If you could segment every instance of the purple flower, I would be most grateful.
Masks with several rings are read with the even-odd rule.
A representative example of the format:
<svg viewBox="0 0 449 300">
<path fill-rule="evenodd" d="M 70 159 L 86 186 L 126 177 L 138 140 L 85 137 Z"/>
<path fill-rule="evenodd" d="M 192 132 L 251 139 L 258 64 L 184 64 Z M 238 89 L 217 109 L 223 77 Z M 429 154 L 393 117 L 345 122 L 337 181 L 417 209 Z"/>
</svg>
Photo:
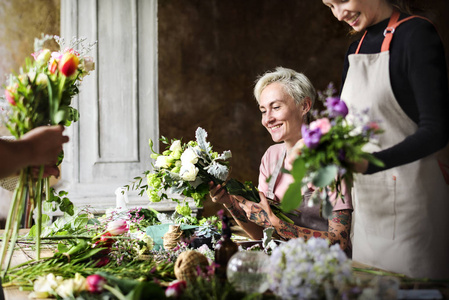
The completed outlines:
<svg viewBox="0 0 449 300">
<path fill-rule="evenodd" d="M 326 105 L 328 110 L 331 117 L 335 117 L 340 116 L 345 117 L 348 113 L 348 108 L 345 103 L 346 102 L 342 101 L 339 97 L 328 97 L 326 100 Z"/>
<path fill-rule="evenodd" d="M 320 128 L 316 128 L 311 130 L 306 127 L 308 126 L 303 125 L 302 126 L 301 130 L 303 139 L 306 146 L 311 149 L 315 149 L 318 145 L 320 141 L 320 139 L 322 135 Z"/>
</svg>

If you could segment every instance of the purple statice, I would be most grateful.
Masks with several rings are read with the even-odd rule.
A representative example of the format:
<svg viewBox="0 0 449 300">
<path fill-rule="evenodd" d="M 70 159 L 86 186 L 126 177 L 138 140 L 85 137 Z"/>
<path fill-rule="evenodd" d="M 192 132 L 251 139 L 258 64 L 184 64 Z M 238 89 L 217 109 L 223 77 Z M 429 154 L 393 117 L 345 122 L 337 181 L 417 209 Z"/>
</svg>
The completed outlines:
<svg viewBox="0 0 449 300">
<path fill-rule="evenodd" d="M 322 134 L 320 128 L 310 129 L 305 125 L 302 125 L 302 126 L 301 130 L 303 139 L 306 146 L 310 149 L 315 149 L 319 144 Z"/>
<path fill-rule="evenodd" d="M 326 106 L 329 113 L 330 117 L 335 117 L 340 116 L 345 117 L 348 113 L 348 108 L 345 102 L 343 101 L 338 97 L 328 97 L 326 100 Z"/>
</svg>

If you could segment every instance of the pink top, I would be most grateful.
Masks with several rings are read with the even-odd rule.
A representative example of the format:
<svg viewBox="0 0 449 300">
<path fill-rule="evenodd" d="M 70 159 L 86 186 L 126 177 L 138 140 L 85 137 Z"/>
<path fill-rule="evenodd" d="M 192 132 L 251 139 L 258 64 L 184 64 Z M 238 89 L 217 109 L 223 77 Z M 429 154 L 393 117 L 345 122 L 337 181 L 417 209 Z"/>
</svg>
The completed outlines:
<svg viewBox="0 0 449 300">
<path fill-rule="evenodd" d="M 269 147 L 262 158 L 260 168 L 258 189 L 265 194 L 267 194 L 268 186 L 267 178 L 273 173 L 276 163 L 283 153 L 285 149 L 284 143 L 280 144 L 276 144 Z M 280 202 L 289 186 L 293 181 L 293 177 L 289 174 L 280 172 L 277 179 L 274 187 L 275 201 Z M 336 202 L 336 192 L 330 194 L 330 201 L 334 206 L 333 210 L 335 211 L 348 209 L 353 210 L 352 203 L 351 193 L 347 191 L 344 182 L 342 182 L 342 191 L 345 196 L 345 200 L 344 202 L 339 198 Z M 290 169 L 292 165 L 288 165 L 284 160 L 284 168 Z M 312 192 L 314 188 L 311 184 L 308 189 Z"/>
</svg>

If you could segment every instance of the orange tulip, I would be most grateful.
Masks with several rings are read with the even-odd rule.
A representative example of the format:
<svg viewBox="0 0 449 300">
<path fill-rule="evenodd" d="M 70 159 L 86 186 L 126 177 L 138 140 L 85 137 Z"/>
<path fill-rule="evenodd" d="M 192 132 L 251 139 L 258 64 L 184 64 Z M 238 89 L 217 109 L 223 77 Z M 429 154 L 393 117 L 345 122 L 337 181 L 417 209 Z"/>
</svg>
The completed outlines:
<svg viewBox="0 0 449 300">
<path fill-rule="evenodd" d="M 48 66 L 48 70 L 49 70 L 51 74 L 55 74 L 57 70 L 58 65 L 58 61 L 57 63 L 56 59 L 51 59 Z"/>
<path fill-rule="evenodd" d="M 59 70 L 64 76 L 68 77 L 72 76 L 76 71 L 78 67 L 79 62 L 79 58 L 74 54 L 68 52 L 63 55 L 59 63 Z"/>
</svg>

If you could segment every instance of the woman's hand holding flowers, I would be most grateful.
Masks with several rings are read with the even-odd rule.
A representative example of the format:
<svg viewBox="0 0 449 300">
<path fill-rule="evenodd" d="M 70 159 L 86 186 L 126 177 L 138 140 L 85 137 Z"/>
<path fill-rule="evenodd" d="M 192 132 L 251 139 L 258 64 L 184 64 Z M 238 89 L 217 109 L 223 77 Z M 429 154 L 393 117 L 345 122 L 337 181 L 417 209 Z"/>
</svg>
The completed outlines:
<svg viewBox="0 0 449 300">
<path fill-rule="evenodd" d="M 209 194 L 213 202 L 222 204 L 226 207 L 230 207 L 232 205 L 232 201 L 231 197 L 223 186 L 219 184 L 215 185 L 212 181 L 210 182 L 209 183 Z"/>
<path fill-rule="evenodd" d="M 245 198 L 238 196 L 233 197 L 242 210 L 246 213 L 247 218 L 252 222 L 264 228 L 270 227 L 274 227 L 278 224 L 280 220 L 273 212 L 267 199 L 263 193 L 259 191 L 260 202 L 258 203 L 246 200 Z"/>
</svg>

